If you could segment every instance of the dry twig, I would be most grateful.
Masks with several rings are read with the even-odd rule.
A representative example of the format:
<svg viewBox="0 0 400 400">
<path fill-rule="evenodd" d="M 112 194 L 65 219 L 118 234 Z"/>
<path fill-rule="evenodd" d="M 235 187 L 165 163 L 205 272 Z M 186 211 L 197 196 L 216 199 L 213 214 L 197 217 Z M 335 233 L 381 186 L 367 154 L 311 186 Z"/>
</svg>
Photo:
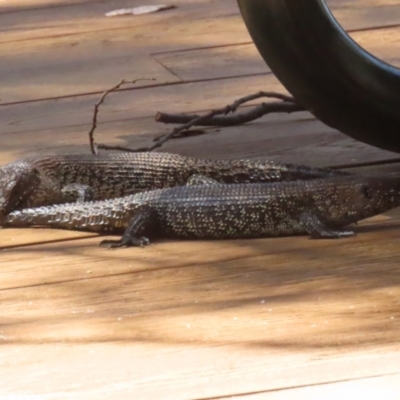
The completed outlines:
<svg viewBox="0 0 400 400">
<path fill-rule="evenodd" d="M 203 119 L 195 125 L 198 126 L 212 126 L 223 127 L 239 125 L 250 122 L 270 113 L 279 112 L 284 112 L 288 113 L 300 111 L 304 111 L 305 107 L 297 103 L 281 102 L 273 102 L 269 103 L 262 103 L 245 112 L 228 116 L 217 116 L 207 119 Z M 172 123 L 179 124 L 183 124 L 200 117 L 199 115 L 191 114 L 173 114 L 158 112 L 155 118 L 156 121 L 168 124 Z"/>
<path fill-rule="evenodd" d="M 188 120 L 182 125 L 173 129 L 170 133 L 158 137 L 154 139 L 155 143 L 151 146 L 132 149 L 120 146 L 111 146 L 100 144 L 96 147 L 99 149 L 110 150 L 118 150 L 130 152 L 142 152 L 151 151 L 162 146 L 166 142 L 172 138 L 178 136 L 182 136 L 182 132 L 187 130 L 194 126 L 208 124 L 218 115 L 226 115 L 234 112 L 243 104 L 249 101 L 264 97 L 280 99 L 283 102 L 279 103 L 262 104 L 249 112 L 241 114 L 236 117 L 236 125 L 256 119 L 269 112 L 278 112 L 283 109 L 287 112 L 299 111 L 304 110 L 304 107 L 298 104 L 294 98 L 280 93 L 259 91 L 260 92 L 240 98 L 230 105 L 228 105 L 220 109 L 213 110 L 201 116 L 194 115 L 192 119 Z M 220 117 L 219 120 L 220 120 L 228 117 Z M 270 110 L 267 112 L 264 110 Z"/>
<path fill-rule="evenodd" d="M 97 118 L 99 107 L 104 101 L 106 96 L 110 93 L 119 89 L 122 85 L 129 84 L 134 84 L 139 81 L 150 80 L 156 80 L 153 78 L 140 78 L 135 80 L 127 80 L 123 79 L 116 85 L 110 89 L 106 90 L 102 95 L 99 100 L 94 107 L 94 111 L 92 119 L 92 125 L 90 130 L 88 134 L 89 136 L 90 149 L 92 154 L 97 154 L 96 147 L 94 140 L 93 134 L 97 126 Z"/>
</svg>

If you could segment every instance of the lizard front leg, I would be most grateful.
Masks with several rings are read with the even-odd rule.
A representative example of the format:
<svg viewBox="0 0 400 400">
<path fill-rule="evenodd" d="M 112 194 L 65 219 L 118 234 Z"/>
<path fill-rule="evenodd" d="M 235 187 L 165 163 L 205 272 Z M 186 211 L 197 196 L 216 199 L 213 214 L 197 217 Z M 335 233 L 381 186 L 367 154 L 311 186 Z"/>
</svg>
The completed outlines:
<svg viewBox="0 0 400 400">
<path fill-rule="evenodd" d="M 320 218 L 314 213 L 310 212 L 306 212 L 301 214 L 299 219 L 305 230 L 309 233 L 312 238 L 318 239 L 325 238 L 334 239 L 348 237 L 355 235 L 355 231 L 348 230 L 332 229 Z"/>
<path fill-rule="evenodd" d="M 134 217 L 132 218 L 121 239 L 117 240 L 103 240 L 100 244 L 100 246 L 108 248 L 115 248 L 136 246 L 137 247 L 142 247 L 147 246 L 150 242 L 148 238 L 140 235 L 145 231 L 149 231 L 155 224 L 157 219 L 155 210 L 151 207 L 147 205 L 143 205 L 138 207 Z"/>
</svg>

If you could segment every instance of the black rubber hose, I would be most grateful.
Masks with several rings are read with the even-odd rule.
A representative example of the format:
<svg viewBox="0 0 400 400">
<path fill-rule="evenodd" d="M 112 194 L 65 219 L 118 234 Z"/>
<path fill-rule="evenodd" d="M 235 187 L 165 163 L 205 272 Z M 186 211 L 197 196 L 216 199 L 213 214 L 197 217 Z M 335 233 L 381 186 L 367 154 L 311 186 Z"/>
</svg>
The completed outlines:
<svg viewBox="0 0 400 400">
<path fill-rule="evenodd" d="M 400 153 L 400 70 L 378 59 L 363 49 L 347 35 L 333 16 L 323 0 L 238 0 L 241 13 L 252 38 L 262 56 L 272 71 L 293 96 L 323 122 L 358 140 L 380 148 Z"/>
</svg>

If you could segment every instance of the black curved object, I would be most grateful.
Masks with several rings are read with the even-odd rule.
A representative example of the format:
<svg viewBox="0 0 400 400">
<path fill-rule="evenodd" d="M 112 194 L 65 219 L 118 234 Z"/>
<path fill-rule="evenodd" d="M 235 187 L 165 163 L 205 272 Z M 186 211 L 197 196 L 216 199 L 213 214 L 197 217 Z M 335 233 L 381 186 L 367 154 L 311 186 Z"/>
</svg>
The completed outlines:
<svg viewBox="0 0 400 400">
<path fill-rule="evenodd" d="M 333 16 L 323 0 L 238 0 L 241 13 L 252 38 L 262 56 L 273 72 L 293 96 L 323 122 L 358 140 L 380 148 L 400 153 L 400 70 L 378 59 L 363 49 L 347 35 Z"/>
</svg>

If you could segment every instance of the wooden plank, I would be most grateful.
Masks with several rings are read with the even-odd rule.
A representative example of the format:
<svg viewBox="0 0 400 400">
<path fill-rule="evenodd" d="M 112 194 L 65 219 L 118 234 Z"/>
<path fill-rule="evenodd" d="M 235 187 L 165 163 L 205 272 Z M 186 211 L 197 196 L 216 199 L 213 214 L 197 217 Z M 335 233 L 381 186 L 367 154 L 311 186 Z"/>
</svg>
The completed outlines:
<svg viewBox="0 0 400 400">
<path fill-rule="evenodd" d="M 3 0 L 0 4 L 0 13 L 10 13 L 31 11 L 40 8 L 66 7 L 65 0 L 12 0 L 12 2 L 7 0 Z M 85 4 L 98 2 L 100 0 L 69 0 L 67 5 L 76 4 Z"/>
<path fill-rule="evenodd" d="M 110 44 L 105 54 L 102 46 L 82 44 L 68 48 L 68 60 L 65 59 L 66 47 L 52 48 L 33 54 L 16 54 L 4 57 L 1 68 L 2 72 L 7 78 L 0 91 L 1 102 L 17 101 L 44 97 L 48 98 L 82 93 L 102 91 L 112 86 L 122 78 L 151 77 L 156 79 L 155 84 L 188 80 L 211 79 L 263 73 L 270 71 L 252 44 L 227 46 L 187 51 L 158 54 L 154 55 L 155 61 L 148 55 L 129 53 L 124 45 L 121 49 L 118 44 Z M 400 28 L 353 33 L 352 37 L 374 54 L 389 63 L 400 66 L 400 59 L 395 50 L 397 43 L 396 38 L 400 32 Z M 148 86 L 152 82 L 138 82 L 136 86 Z M 96 65 L 100 68 L 92 68 L 91 65 Z"/>
<path fill-rule="evenodd" d="M 97 93 L 102 92 L 112 87 L 123 79 L 132 80 L 140 78 L 147 78 L 154 79 L 154 81 L 139 81 L 133 86 L 137 87 L 177 82 L 181 80 L 149 56 L 141 55 L 138 61 L 138 55 L 115 51 L 112 47 L 105 54 L 102 46 L 81 46 L 68 48 L 61 46 L 56 49 L 42 51 L 36 54 L 17 55 L 10 57 L 4 57 L 1 72 L 8 78 L 0 91 L 0 98 L 2 103 L 32 100 L 39 98 L 52 98 L 70 95 L 74 96 L 84 93 Z"/>
<path fill-rule="evenodd" d="M 274 160 L 322 166 L 397 157 L 396 154 L 377 149 L 355 141 L 315 120 L 308 112 L 289 115 L 271 115 L 252 124 L 222 129 L 211 129 L 211 134 L 170 141 L 161 150 L 201 157 L 238 158 L 269 158 Z M 249 77 L 143 89 L 122 92 L 109 96 L 99 115 L 99 126 L 96 132 L 96 142 L 136 147 L 150 145 L 153 137 L 169 131 L 172 127 L 153 122 L 152 117 L 147 118 L 142 116 L 154 113 L 158 110 L 171 112 L 204 110 L 223 106 L 246 93 L 255 92 L 261 89 L 283 91 L 282 87 L 272 75 Z M 88 133 L 93 111 L 93 105 L 97 100 L 98 96 L 88 96 L 71 99 L 53 100 L 0 107 L 2 137 L 1 162 L 6 163 L 18 158 L 40 154 L 66 152 L 88 152 Z"/>
<path fill-rule="evenodd" d="M 264 75 L 214 81 L 198 82 L 187 84 L 169 85 L 144 89 L 140 88 L 116 93 L 108 97 L 99 117 L 100 121 L 109 122 L 148 116 L 154 116 L 157 111 L 166 107 L 168 112 L 189 112 L 224 105 L 241 96 L 245 93 L 254 92 L 264 89 L 274 91 L 284 91 L 283 87 L 273 75 Z M 60 127 L 74 126 L 86 123 L 91 123 L 94 105 L 99 98 L 98 94 L 85 96 L 34 102 L 0 107 L 0 118 L 2 122 L 0 129 L 0 134 L 39 130 L 44 131 L 50 129 L 54 130 Z"/>
<path fill-rule="evenodd" d="M 345 398 L 351 393 L 357 393 L 365 399 L 371 399 L 394 400 L 400 398 L 400 385 L 399 383 L 400 375 L 396 374 L 390 374 L 382 376 L 374 377 L 364 379 L 346 380 L 339 382 L 299 387 L 283 390 L 262 391 L 258 393 L 253 393 L 241 395 L 235 395 L 235 399 L 242 400 L 248 399 L 255 400 L 261 399 L 274 400 L 295 400 L 299 399 L 318 400 L 322 398 L 329 400 L 335 400 L 341 398 Z M 222 399 L 217 396 L 212 400 Z"/>
<path fill-rule="evenodd" d="M 394 374 L 398 371 L 399 353 L 395 352 L 380 357 L 357 355 L 322 361 L 311 361 L 297 354 L 291 356 L 283 353 L 280 357 L 267 351 L 258 349 L 258 355 L 250 349 L 242 349 L 229 346 L 213 346 L 178 344 L 169 346 L 146 343 L 143 339 L 140 343 L 56 343 L 26 344 L 22 346 L 2 345 L 2 357 L 4 368 L 0 367 L 3 384 L 0 389 L 0 393 L 6 400 L 10 396 L 36 395 L 42 398 L 72 399 L 77 400 L 91 398 L 102 400 L 138 398 L 146 400 L 157 399 L 167 400 L 220 398 L 218 396 L 230 396 L 246 392 L 279 390 L 289 385 L 296 386 L 306 382 L 310 385 L 342 379 L 350 379 L 377 374 Z M 386 398 L 387 391 L 382 391 L 380 399 L 396 399 L 397 397 Z M 24 376 L 24 385 L 20 384 L 20 376 Z M 287 368 L 287 362 L 293 363 Z"/>
<path fill-rule="evenodd" d="M 105 18 L 103 8 L 111 5 L 102 2 L 89 5 L 65 7 L 66 13 L 62 13 L 56 8 L 27 13 L 8 14 L 0 17 L 3 33 L 0 48 L 4 58 L 0 73 L 8 76 L 7 83 L 0 91 L 0 98 L 2 103 L 103 91 L 112 83 L 123 78 L 138 78 L 144 75 L 150 75 L 158 79 L 158 84 L 179 80 L 147 55 L 152 48 L 163 49 L 172 41 L 181 39 L 185 43 L 197 43 L 198 34 L 203 28 L 202 18 L 208 17 L 208 23 L 216 25 L 215 18 L 209 18 L 206 1 L 201 8 L 196 3 L 184 2 L 181 12 L 177 15 L 175 10 L 134 18 L 135 23 L 129 18 L 122 18 L 126 25 L 122 35 L 115 33 L 121 29 L 121 18 Z M 90 29 L 88 34 L 80 34 L 76 25 L 73 31 L 59 31 L 54 34 L 46 35 L 42 32 L 43 39 L 33 40 L 38 30 L 44 30 L 43 26 L 51 21 L 50 27 L 58 25 L 52 18 L 53 14 L 71 29 L 71 19 Z M 11 43 L 7 33 L 26 35 L 27 42 L 21 37 Z M 217 15 L 227 13 L 227 6 L 221 8 L 217 2 L 213 9 Z M 111 20 L 111 25 L 104 29 L 96 26 L 95 18 L 103 22 Z M 126 1 L 113 4 L 114 7 L 133 6 Z M 188 30 L 188 20 L 192 20 L 196 18 L 191 24 L 189 34 L 182 35 L 182 30 Z"/>
<path fill-rule="evenodd" d="M 394 268 L 390 261 L 396 258 L 395 231 L 399 225 L 399 213 L 394 212 L 360 223 L 360 235 L 355 239 L 336 241 L 310 241 L 307 237 L 258 240 L 226 241 L 209 242 L 205 241 L 186 242 L 169 240 L 156 243 L 147 249 L 133 249 L 114 251 L 98 248 L 98 244 L 102 238 L 90 233 L 68 232 L 60 230 L 32 229 L 6 229 L 0 231 L 2 253 L 5 257 L 0 262 L 0 290 L 72 280 L 85 280 L 88 276 L 86 267 L 92 265 L 90 278 L 123 274 L 142 273 L 153 270 L 166 270 L 169 275 L 175 269 L 196 267 L 200 263 L 201 267 L 209 265 L 213 271 L 215 265 L 227 271 L 242 266 L 236 262 L 250 263 L 262 269 L 262 262 L 267 262 L 273 268 L 279 269 L 285 276 L 293 267 L 293 263 L 310 264 L 297 271 L 300 275 L 320 264 L 320 260 L 314 256 L 326 252 L 328 264 L 325 268 L 336 268 L 345 262 L 345 251 L 353 253 L 347 262 L 356 267 L 356 262 L 364 262 L 369 259 L 368 264 L 374 269 L 374 262 L 379 260 L 380 254 L 391 254 L 387 264 L 388 272 Z M 69 260 L 69 268 L 62 261 L 66 256 Z M 16 281 L 15 271 L 23 271 Z M 338 250 L 337 260 L 330 257 Z M 313 255 L 307 253 L 307 249 L 312 249 Z M 201 263 L 198 259 L 198 254 L 202 254 Z M 118 263 L 109 264 L 114 258 Z M 322 271 L 316 271 L 314 275 L 318 276 Z M 51 254 L 51 257 L 42 258 L 46 254 Z M 363 255 L 367 247 L 369 251 Z M 356 275 L 362 271 L 355 271 Z"/>
<path fill-rule="evenodd" d="M 387 375 L 379 378 L 380 399 L 396 382 L 388 375 L 400 373 L 398 241 L 399 213 L 395 212 L 360 223 L 358 237 L 339 241 L 312 241 L 305 237 L 276 239 L 211 242 L 162 241 L 144 249 L 128 249 L 115 252 L 97 248 L 99 238 L 89 234 L 40 229 L 0 230 L 0 310 L 1 316 L 0 397 L 5 398 L 116 399 L 187 399 L 245 395 L 256 391 L 277 391 L 296 396 L 289 388 L 363 378 L 371 380 L 373 375 Z M 330 160 L 355 159 L 392 155 L 357 143 L 313 120 L 307 112 L 288 116 L 276 115 L 249 125 L 169 143 L 164 149 L 198 156 L 233 157 L 270 157 L 323 164 Z M 97 140 L 121 144 L 146 143 L 160 131 L 167 131 L 147 118 L 158 109 L 169 111 L 195 111 L 223 105 L 244 94 L 261 89 L 283 90 L 271 75 L 132 90 L 112 95 L 101 112 Z M 1 162 L 8 161 L 17 155 L 86 150 L 86 135 L 97 95 L 0 107 L 2 143 Z M 179 38 L 166 49 L 218 44 L 232 36 L 212 36 L 219 20 L 204 19 L 189 38 L 191 19 L 200 6 L 193 3 L 193 14 L 172 33 Z M 116 58 L 132 45 L 131 18 L 118 23 L 128 24 L 110 39 L 111 29 L 106 33 L 75 36 L 85 44 L 74 53 L 79 64 L 85 53 L 100 54 L 101 46 L 95 41 L 106 38 L 125 44 L 113 48 L 112 57 L 104 46 L 105 59 Z M 64 22 L 59 15 L 51 28 L 49 19 L 29 31 L 32 35 L 88 29 L 87 18 L 70 19 L 66 12 Z M 149 49 L 158 49 L 171 40 L 166 30 L 145 38 L 138 45 L 138 61 L 146 59 Z M 5 53 L 27 63 L 26 51 L 37 52 L 41 41 L 32 40 L 26 47 L 4 47 Z M 70 38 L 59 39 L 52 37 L 41 49 L 71 44 Z M 352 1 L 339 3 L 349 20 L 355 16 Z M 360 8 L 358 24 L 373 14 Z M 336 388 L 339 396 L 357 387 L 353 385 Z M 296 394 L 317 398 L 321 391 Z M 386 8 L 375 2 L 375 15 Z M 57 76 L 50 67 L 47 72 L 55 82 Z M 232 10 L 224 0 L 220 10 Z M 14 28 L 22 29 L 26 16 Z M 151 40 L 161 40 L 152 47 Z M 98 86 L 100 78 L 90 83 Z"/>
<path fill-rule="evenodd" d="M 239 17 L 239 11 L 237 5 L 227 0 L 217 1 L 208 0 L 194 1 L 177 0 L 173 2 L 178 8 L 157 13 L 153 13 L 140 16 L 132 16 L 109 18 L 104 13 L 117 9 L 145 5 L 146 2 L 135 0 L 115 0 L 111 3 L 100 1 L 87 4 L 63 4 L 63 8 L 53 7 L 27 10 L 27 12 L 0 14 L 0 29 L 3 33 L 0 42 L 5 43 L 12 41 L 20 41 L 27 40 L 33 42 L 47 38 L 73 35 L 77 37 L 86 33 L 104 36 L 123 31 L 127 34 L 127 31 L 139 33 L 138 27 L 142 33 L 141 37 L 145 38 L 147 34 L 143 35 L 143 30 L 161 36 L 172 29 L 174 32 L 178 26 L 179 30 L 186 29 L 188 20 L 192 21 L 195 27 L 200 19 L 209 22 L 214 18 L 234 15 Z M 130 41 L 136 38 L 131 36 Z"/>
<path fill-rule="evenodd" d="M 311 122 L 303 121 L 309 114 L 300 115 L 296 114 L 293 118 L 285 116 L 269 117 L 264 121 L 274 121 L 250 126 L 225 129 L 220 134 L 171 142 L 163 149 L 198 156 L 243 157 L 257 158 L 267 156 L 276 160 L 303 163 L 313 157 L 311 163 L 315 165 L 329 165 L 346 163 L 350 160 L 356 162 L 367 159 L 371 161 L 383 158 L 393 158 L 395 154 L 381 151 L 354 141 L 315 121 Z M 150 137 L 146 135 L 137 136 L 142 132 L 154 133 L 162 131 L 166 132 L 168 128 L 155 124 L 150 121 L 138 121 L 135 117 L 152 113 L 159 109 L 169 111 L 195 111 L 199 108 L 209 108 L 223 105 L 251 90 L 255 91 L 263 88 L 280 91 L 282 87 L 270 76 L 262 76 L 194 84 L 175 87 L 157 88 L 115 94 L 109 97 L 106 104 L 115 103 L 111 109 L 107 106 L 101 109 L 100 116 L 101 125 L 97 133 L 98 140 L 125 145 L 139 146 L 149 143 Z M 17 105 L 0 109 L 4 121 L 10 124 L 5 128 L 7 140 L 3 144 L 3 163 L 20 156 L 59 150 L 64 146 L 63 151 L 83 151 L 82 145 L 87 143 L 86 133 L 89 128 L 93 105 L 97 100 L 97 95 L 85 98 L 78 98 Z M 373 50 L 381 50 L 386 58 L 390 56 L 390 48 L 396 44 L 389 37 L 395 37 L 390 30 L 374 31 L 379 33 L 378 38 L 373 45 Z M 213 68 L 213 74 L 223 74 L 225 64 L 241 66 L 247 63 L 236 62 L 232 56 L 219 63 L 220 67 Z M 209 98 L 202 94 L 202 102 L 193 100 L 196 92 L 209 93 Z M 196 60 L 207 58 L 203 51 L 196 50 Z M 165 108 L 164 104 L 171 104 L 170 97 L 177 106 L 173 108 Z M 390 46 L 378 47 L 381 42 L 389 41 Z M 365 36 L 370 39 L 368 32 L 358 34 L 361 39 Z M 190 68 L 180 70 L 179 74 L 189 73 Z M 24 131 L 15 136 L 21 123 Z M 209 76 L 205 64 L 203 69 L 205 76 Z M 25 149 L 25 143 L 32 143 L 29 149 Z M 218 54 L 215 60 L 220 60 L 222 54 Z M 257 83 L 249 84 L 250 80 Z M 290 146 L 286 145 L 289 138 Z"/>
<path fill-rule="evenodd" d="M 22 394 L 29 388 L 29 394 L 88 395 L 136 395 L 142 398 L 196 398 L 273 389 L 399 372 L 399 286 L 397 232 L 400 217 L 396 214 L 395 222 L 384 227 L 383 221 L 363 224 L 358 237 L 337 241 L 312 241 L 306 238 L 211 242 L 167 242 L 155 244 L 148 248 L 107 251 L 94 247 L 95 239 L 9 250 L 1 260 L 0 310 L 2 315 L 1 338 L 3 342 L 0 367 L 3 382 L 0 393 Z M 10 277 L 14 282 L 13 290 L 4 290 Z M 24 387 L 20 385 L 21 373 L 26 378 Z"/>
<path fill-rule="evenodd" d="M 158 54 L 154 54 L 154 58 L 180 78 L 185 81 L 197 79 L 213 79 L 223 77 L 231 77 L 270 72 L 270 69 L 261 57 L 253 43 L 237 44 L 236 46 L 231 44 L 223 46 L 194 49 L 181 51 L 165 52 Z"/>
<path fill-rule="evenodd" d="M 158 83 L 170 82 L 179 80 L 161 66 L 152 61 L 148 55 L 150 52 L 174 48 L 199 46 L 198 36 L 204 25 L 201 21 L 190 23 L 190 34 L 184 31 L 189 29 L 189 22 L 185 20 L 186 27 L 181 26 L 177 23 L 169 22 L 163 30 L 159 24 L 149 27 L 145 34 L 140 27 L 128 30 L 121 35 L 108 32 L 88 34 L 77 37 L 64 36 L 40 40 L 38 46 L 31 42 L 1 44 L 0 49 L 3 55 L 4 63 L 0 70 L 1 74 L 10 78 L 0 91 L 1 103 L 40 99 L 59 96 L 82 94 L 95 91 L 102 91 L 109 87 L 111 80 L 119 82 L 122 78 L 133 79 L 145 76 L 157 78 Z M 216 31 L 210 32 L 207 37 L 203 36 L 201 44 L 213 45 L 220 36 L 218 32 L 225 27 L 223 23 Z M 210 24 L 217 25 L 216 19 L 211 19 Z M 145 38 L 136 40 L 136 36 L 145 36 Z M 241 33 L 247 35 L 243 26 Z M 71 58 L 65 59 L 67 53 Z M 173 31 L 166 34 L 165 30 Z M 116 68 L 111 68 L 114 62 Z M 152 32 L 159 31 L 157 35 Z M 131 31 L 136 29 L 136 33 Z"/>
<path fill-rule="evenodd" d="M 3 24 L 3 42 L 0 46 L 2 54 L 2 63 L 0 67 L 0 74 L 7 77 L 0 91 L 0 103 L 5 103 L 88 93 L 103 91 L 115 82 L 125 77 L 129 79 L 145 76 L 157 78 L 157 83 L 173 82 L 179 79 L 167 70 L 168 68 L 184 79 L 208 79 L 218 77 L 264 72 L 269 71 L 253 46 L 229 47 L 155 56 L 161 65 L 150 58 L 149 53 L 179 48 L 212 46 L 229 43 L 249 42 L 250 38 L 239 15 L 229 16 L 223 15 L 237 9 L 222 2 L 224 7 L 217 8 L 216 13 L 222 17 L 204 19 L 206 10 L 212 5 L 203 3 L 202 7 L 182 4 L 182 11 L 145 17 L 134 24 L 130 23 L 124 30 L 120 31 L 120 24 L 102 31 L 70 36 L 64 31 L 40 40 L 31 40 L 43 18 L 49 21 L 51 17 L 42 15 L 43 11 L 38 12 L 38 20 L 32 19 L 31 13 L 28 14 L 31 31 L 24 26 L 23 33 L 29 36 L 30 41 L 7 42 L 8 30 L 14 35 L 19 29 L 11 29 L 13 24 L 22 23 L 20 13 L 16 14 L 17 21 L 10 20 L 9 15 L 3 17 L 7 23 Z M 396 31 L 385 31 L 382 35 L 377 31 L 360 36 L 367 42 L 378 48 L 378 55 L 382 54 L 390 61 L 394 58 L 392 48 Z M 82 14 L 79 21 L 86 21 L 85 25 L 94 29 L 93 15 Z M 50 9 L 46 12 L 67 18 L 56 9 Z M 105 7 L 107 3 L 93 3 L 98 7 Z M 201 11 L 194 21 L 192 14 Z M 204 25 L 208 25 L 208 34 L 204 33 Z M 198 40 L 200 33 L 202 38 L 201 44 Z M 118 31 L 109 31 L 116 27 Z"/>
<path fill-rule="evenodd" d="M 2 357 L 4 368 L 0 367 L 3 384 L 0 389 L 0 393 L 5 398 L 9 396 L 35 395 L 41 398 L 78 399 L 96 398 L 100 400 L 137 398 L 144 399 L 203 399 L 234 395 L 238 393 L 249 392 L 298 385 L 305 382 L 317 384 L 322 381 L 331 382 L 335 380 L 373 375 L 370 371 L 383 374 L 388 374 L 398 372 L 399 353 L 395 352 L 379 357 L 358 355 L 314 362 L 296 354 L 291 356 L 284 354 L 280 357 L 267 351 L 246 349 L 235 348 L 231 346 L 212 346 L 179 344 L 167 346 L 147 343 L 143 340 L 139 343 L 56 343 L 26 344 L 22 346 L 2 345 Z M 20 376 L 24 376 L 25 385 L 20 384 Z M 294 363 L 288 368 L 284 368 L 287 362 Z M 383 397 L 388 392 L 382 391 Z"/>
<path fill-rule="evenodd" d="M 222 77 L 236 76 L 250 74 L 259 74 L 270 70 L 259 54 L 256 48 L 251 42 L 247 44 L 229 45 L 211 48 L 205 48 L 156 54 L 154 56 L 159 62 L 183 80 L 206 79 L 211 79 Z M 400 35 L 400 27 L 390 28 L 357 32 L 351 34 L 352 38 L 377 57 L 396 66 L 400 66 L 400 48 L 398 38 Z"/>
<path fill-rule="evenodd" d="M 104 90 L 123 77 L 130 78 L 149 76 L 157 79 L 156 84 L 179 81 L 170 71 L 184 80 L 207 79 L 260 73 L 269 71 L 253 45 L 226 46 L 188 51 L 157 54 L 153 57 L 159 62 L 154 62 L 150 56 L 129 51 L 127 43 L 113 42 L 108 45 L 107 52 L 104 54 L 104 46 L 98 43 L 74 42 L 45 47 L 37 52 L 16 52 L 14 47 L 11 54 L 3 54 L 1 73 L 8 77 L 0 91 L 0 99 L 2 103 L 41 98 L 46 98 L 95 92 Z M 353 33 L 353 37 L 375 55 L 395 65 L 400 65 L 399 58 L 394 50 L 397 44 L 396 39 L 399 28 Z M 149 85 L 147 81 L 137 85 Z M 64 59 L 67 50 L 68 59 Z M 93 68 L 94 64 L 100 68 Z"/>
<path fill-rule="evenodd" d="M 112 9 L 132 7 L 145 4 L 141 0 L 114 0 L 111 5 L 107 2 L 96 1 L 65 4 L 59 4 L 52 2 L 52 7 L 35 9 L 27 7 L 23 13 L 18 8 L 14 14 L 11 7 L 5 8 L 6 14 L 0 14 L 0 29 L 9 33 L 2 37 L 2 41 L 40 38 L 62 34 L 66 35 L 118 28 L 123 30 L 133 25 L 140 25 L 162 21 L 173 16 L 174 23 L 183 24 L 185 19 L 195 20 L 212 17 L 217 17 L 234 15 L 239 17 L 239 11 L 237 5 L 227 0 L 213 1 L 209 0 L 193 1 L 178 0 L 173 2 L 177 6 L 177 10 L 137 17 L 117 18 L 107 18 L 103 15 Z M 374 0 L 370 1 L 362 0 L 355 0 L 351 2 L 344 0 L 331 0 L 327 2 L 337 19 L 343 24 L 346 29 L 357 29 L 371 27 L 387 26 L 400 23 L 397 18 L 398 6 L 393 0 Z M 85 20 L 90 20 L 90 24 L 85 24 Z M 44 2 L 48 0 L 36 0 Z"/>
<path fill-rule="evenodd" d="M 84 5 L 92 3 L 103 2 L 100 0 L 71 0 L 66 4 L 61 0 L 13 0 L 12 4 L 7 4 L 7 0 L 1 4 L 0 9 L 6 10 L 11 13 L 12 6 L 17 6 L 15 11 L 21 11 L 22 8 L 25 11 L 31 11 L 38 7 L 49 8 L 63 8 L 72 4 L 77 4 Z M 396 0 L 386 0 L 377 2 L 376 0 L 356 0 L 352 1 L 346 0 L 327 0 L 326 3 L 331 7 L 339 7 L 350 8 L 355 5 L 357 6 L 362 5 L 365 7 L 369 7 L 373 6 L 377 4 L 384 5 L 389 5 L 398 3 Z M 193 2 L 193 0 L 188 0 L 188 3 Z M 113 3 L 118 3 L 114 0 Z"/>
<path fill-rule="evenodd" d="M 400 46 L 398 38 L 400 34 L 400 27 L 395 27 L 393 28 L 383 29 L 372 31 L 353 32 L 351 36 L 357 43 L 377 57 L 395 66 L 400 67 L 400 56 L 398 56 L 400 50 Z"/>
<path fill-rule="evenodd" d="M 397 154 L 381 150 L 354 140 L 330 128 L 310 117 L 308 112 L 289 115 L 271 115 L 255 123 L 242 126 L 219 129 L 210 129 L 208 134 L 191 137 L 179 140 L 172 140 L 164 145 L 160 150 L 194 157 L 229 158 L 270 159 L 275 161 L 318 166 L 328 166 L 396 158 Z M 3 144 L 0 154 L 1 165 L 16 159 L 42 154 L 67 153 L 84 153 L 89 151 L 87 133 L 89 129 L 89 124 L 36 132 L 29 131 L 13 134 L 3 135 Z M 133 148 L 151 145 L 154 137 L 169 131 L 172 127 L 156 123 L 152 118 L 141 118 L 117 122 L 100 124 L 95 136 L 98 143 L 103 143 L 126 146 Z"/>
</svg>

